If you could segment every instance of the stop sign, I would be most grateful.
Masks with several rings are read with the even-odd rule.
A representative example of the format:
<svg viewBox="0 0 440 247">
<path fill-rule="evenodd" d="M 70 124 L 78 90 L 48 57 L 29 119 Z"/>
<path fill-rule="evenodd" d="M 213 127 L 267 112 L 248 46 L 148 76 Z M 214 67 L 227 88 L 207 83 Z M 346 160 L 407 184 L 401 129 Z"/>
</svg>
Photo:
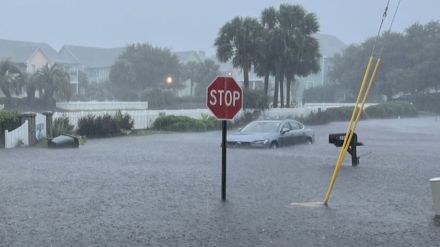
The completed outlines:
<svg viewBox="0 0 440 247">
<path fill-rule="evenodd" d="M 219 76 L 208 86 L 207 91 L 207 106 L 211 111 L 218 119 L 225 120 L 229 120 L 233 119 L 236 114 L 241 110 L 243 103 L 243 92 L 241 88 L 232 77 Z"/>
</svg>

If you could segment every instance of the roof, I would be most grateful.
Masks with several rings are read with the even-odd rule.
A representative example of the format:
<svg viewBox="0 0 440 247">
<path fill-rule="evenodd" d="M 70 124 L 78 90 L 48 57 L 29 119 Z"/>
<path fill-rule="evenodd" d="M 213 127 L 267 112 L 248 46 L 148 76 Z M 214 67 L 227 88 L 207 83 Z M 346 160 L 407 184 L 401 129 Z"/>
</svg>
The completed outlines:
<svg viewBox="0 0 440 247">
<path fill-rule="evenodd" d="M 33 55 L 38 48 L 47 56 L 47 58 L 55 62 L 59 60 L 58 54 L 55 49 L 54 49 L 49 45 L 45 43 L 32 42 L 20 41 L 8 40 L 0 39 L 0 59 L 11 59 L 11 61 L 18 63 L 24 63 Z"/>
<path fill-rule="evenodd" d="M 114 64 L 117 59 L 123 52 L 125 48 L 103 48 L 89 47 L 69 45 L 66 45 L 61 48 L 59 55 L 62 60 L 71 63 L 76 63 L 84 65 L 84 67 L 89 68 L 99 68 L 110 67 Z"/>
</svg>

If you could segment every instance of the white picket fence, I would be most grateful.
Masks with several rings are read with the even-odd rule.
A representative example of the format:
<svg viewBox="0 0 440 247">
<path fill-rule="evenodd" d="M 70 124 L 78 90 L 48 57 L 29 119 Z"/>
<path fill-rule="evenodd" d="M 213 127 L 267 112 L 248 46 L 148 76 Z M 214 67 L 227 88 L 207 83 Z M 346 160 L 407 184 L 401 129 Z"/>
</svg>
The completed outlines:
<svg viewBox="0 0 440 247">
<path fill-rule="evenodd" d="M 144 110 L 148 109 L 148 102 L 146 101 L 129 102 L 121 101 L 70 101 L 66 102 L 57 102 L 56 107 L 61 109 L 73 111 L 102 110 Z"/>
<path fill-rule="evenodd" d="M 146 129 L 151 127 L 156 119 L 158 117 L 162 114 L 167 115 L 186 116 L 198 119 L 202 118 L 202 114 L 212 115 L 209 109 L 184 109 L 180 110 L 121 110 L 123 114 L 127 113 L 134 119 L 134 129 Z M 302 117 L 306 117 L 312 113 L 315 113 L 321 110 L 323 111 L 328 108 L 346 106 L 354 106 L 354 104 L 334 103 L 336 104 L 307 104 L 303 107 L 297 108 L 274 108 L 265 111 L 260 118 L 267 119 L 296 118 Z M 101 116 L 105 114 L 115 115 L 118 110 L 103 110 L 101 111 L 86 111 L 64 112 L 55 112 L 53 116 L 55 119 L 61 117 L 68 117 L 70 123 L 76 127 L 79 119 L 90 114 L 97 116 Z M 236 118 L 242 115 L 244 111 L 241 111 Z M 367 107 L 374 104 L 367 104 Z"/>
<path fill-rule="evenodd" d="M 29 144 L 28 139 L 29 141 L 28 134 L 28 121 L 26 120 L 21 126 L 16 129 L 12 131 L 5 130 L 5 148 L 11 148 L 15 147 L 19 145 L 28 146 Z"/>
<path fill-rule="evenodd" d="M 127 113 L 133 118 L 134 122 L 134 129 L 143 129 L 150 128 L 153 124 L 157 117 L 161 114 L 169 115 L 188 116 L 194 118 L 200 119 L 203 114 L 207 114 L 212 115 L 208 109 L 194 109 L 192 110 L 124 110 L 120 111 L 124 114 Z M 88 111 L 66 112 L 55 112 L 53 116 L 54 119 L 61 117 L 68 117 L 70 123 L 76 127 L 79 119 L 86 116 L 90 114 L 97 116 L 101 116 L 105 114 L 113 115 L 117 113 L 115 109 L 114 111 Z"/>
</svg>

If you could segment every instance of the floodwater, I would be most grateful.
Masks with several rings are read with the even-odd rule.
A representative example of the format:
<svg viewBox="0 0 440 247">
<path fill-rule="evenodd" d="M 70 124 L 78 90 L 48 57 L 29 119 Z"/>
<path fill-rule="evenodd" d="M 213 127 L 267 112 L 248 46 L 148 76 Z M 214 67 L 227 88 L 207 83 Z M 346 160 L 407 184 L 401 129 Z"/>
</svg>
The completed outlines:
<svg viewBox="0 0 440 247">
<path fill-rule="evenodd" d="M 351 167 L 349 155 L 339 175 L 328 209 L 315 203 L 323 200 L 340 149 L 328 143 L 328 133 L 344 132 L 347 123 L 342 122 L 314 127 L 317 139 L 314 145 L 301 145 L 273 150 L 228 150 L 227 202 L 220 201 L 221 161 L 221 132 L 160 134 L 147 136 L 92 139 L 78 149 L 50 150 L 42 148 L 26 148 L 0 151 L 0 246 L 342 246 L 437 246 L 440 242 L 440 226 L 433 213 L 429 178 L 440 176 L 440 122 L 433 118 L 417 118 L 413 119 L 373 120 L 361 122 L 357 132 L 359 141 L 365 144 L 359 148 L 360 166 Z M 290 207 L 291 203 L 310 206 Z"/>
</svg>

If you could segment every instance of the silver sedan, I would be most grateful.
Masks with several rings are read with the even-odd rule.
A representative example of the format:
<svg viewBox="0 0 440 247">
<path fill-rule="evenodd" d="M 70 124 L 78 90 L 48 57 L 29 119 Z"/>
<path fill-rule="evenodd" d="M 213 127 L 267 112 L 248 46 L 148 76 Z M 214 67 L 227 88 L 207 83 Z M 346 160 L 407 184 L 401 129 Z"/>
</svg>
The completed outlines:
<svg viewBox="0 0 440 247">
<path fill-rule="evenodd" d="M 227 143 L 228 147 L 245 147 L 268 148 L 275 148 L 302 143 L 314 143 L 314 132 L 310 128 L 306 128 L 303 124 L 295 120 L 286 119 L 288 120 L 267 120 L 253 121 L 237 132 L 227 136 Z"/>
</svg>

